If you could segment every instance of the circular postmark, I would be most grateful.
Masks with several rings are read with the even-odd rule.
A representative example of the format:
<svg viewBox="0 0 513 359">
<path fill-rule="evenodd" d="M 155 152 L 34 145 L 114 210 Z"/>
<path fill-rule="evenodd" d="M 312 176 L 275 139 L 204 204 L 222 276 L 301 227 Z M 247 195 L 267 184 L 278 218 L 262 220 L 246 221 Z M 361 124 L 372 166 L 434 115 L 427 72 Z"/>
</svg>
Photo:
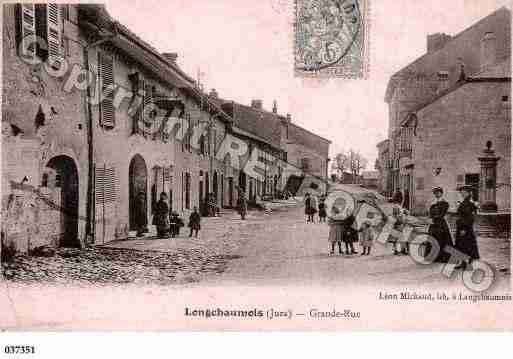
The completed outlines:
<svg viewBox="0 0 513 359">
<path fill-rule="evenodd" d="M 360 30 L 361 24 L 361 14 L 358 0 L 298 0 L 296 11 L 296 69 L 304 71 L 316 71 L 339 62 L 347 53 L 353 44 Z"/>
<path fill-rule="evenodd" d="M 270 0 L 272 9 L 277 13 L 280 14 L 284 13 L 287 9 L 289 5 L 290 1 L 291 0 Z"/>
</svg>

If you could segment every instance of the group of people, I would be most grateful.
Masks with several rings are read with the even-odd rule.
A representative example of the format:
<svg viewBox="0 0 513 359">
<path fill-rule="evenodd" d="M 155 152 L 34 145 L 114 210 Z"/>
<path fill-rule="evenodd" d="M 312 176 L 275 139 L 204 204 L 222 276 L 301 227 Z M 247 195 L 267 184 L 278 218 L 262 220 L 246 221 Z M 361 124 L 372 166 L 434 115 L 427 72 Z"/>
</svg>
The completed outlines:
<svg viewBox="0 0 513 359">
<path fill-rule="evenodd" d="M 435 249 L 431 244 L 427 243 L 425 247 L 424 256 L 433 260 L 436 262 L 445 263 L 449 262 L 451 255 L 446 249 L 451 246 L 464 254 L 468 256 L 468 260 L 463 261 L 456 266 L 456 269 L 465 269 L 472 261 L 480 258 L 477 240 L 474 230 L 474 226 L 475 216 L 479 207 L 472 199 L 473 187 L 468 185 L 464 185 L 457 188 L 461 196 L 461 200 L 458 204 L 456 212 L 456 230 L 453 237 L 446 217 L 450 206 L 448 202 L 444 197 L 444 191 L 442 187 L 436 186 L 432 188 L 433 199 L 429 207 L 428 215 L 429 219 L 428 234 L 437 241 L 437 248 Z M 395 229 L 401 232 L 405 225 L 407 225 L 408 206 L 400 191 L 396 191 L 391 201 L 397 206 L 393 209 L 393 214 L 396 219 L 394 226 Z M 406 241 L 396 241 L 394 244 L 394 254 L 409 254 L 409 243 Z M 432 258 L 432 249 L 437 251 L 436 257 Z"/>
<path fill-rule="evenodd" d="M 333 217 L 330 217 L 328 222 L 329 228 L 329 233 L 330 255 L 335 254 L 335 247 L 338 246 L 338 253 L 341 254 L 353 255 L 359 253 L 355 250 L 354 243 L 359 243 L 361 250 L 362 250 L 361 255 L 370 255 L 371 250 L 374 238 L 374 233 L 371 228 L 371 224 L 369 221 L 365 221 L 359 230 L 354 228 L 355 218 L 353 214 L 350 214 L 343 219 L 336 219 L 336 215 L 340 214 L 340 209 L 335 206 L 332 209 Z M 345 253 L 342 248 L 342 243 L 345 247 Z"/>
<path fill-rule="evenodd" d="M 457 265 L 455 269 L 466 269 L 472 261 L 480 258 L 476 235 L 473 228 L 478 206 L 472 199 L 473 187 L 465 185 L 458 187 L 462 200 L 458 204 L 457 210 L 456 229 L 454 241 L 446 217 L 450 204 L 443 198 L 444 190 L 440 187 L 434 187 L 432 191 L 434 199 L 429 208 L 429 221 L 428 234 L 438 242 L 438 252 L 433 261 L 447 263 L 452 256 L 446 249 L 449 245 L 469 257 Z M 335 203 L 332 208 L 328 222 L 329 228 L 329 253 L 333 256 L 338 245 L 338 254 L 358 254 L 354 247 L 354 243 L 359 243 L 361 250 L 361 255 L 369 255 L 376 235 L 369 221 L 364 221 L 359 229 L 355 229 L 355 219 L 353 214 L 344 215 Z M 401 232 L 406 225 L 409 212 L 403 204 L 403 196 L 395 194 L 391 200 L 395 205 L 392 213 L 395 218 L 394 229 Z M 306 193 L 305 198 L 305 213 L 308 217 L 307 222 L 314 222 L 315 197 Z M 394 255 L 409 254 L 410 249 L 408 241 L 394 241 Z M 318 206 L 319 212 L 319 221 L 326 217 L 326 206 L 322 198 Z M 424 256 L 429 257 L 434 246 L 427 245 Z M 345 245 L 345 252 L 342 250 Z"/>
<path fill-rule="evenodd" d="M 440 187 L 433 188 L 434 199 L 429 209 L 430 224 L 428 231 L 429 235 L 437 240 L 439 251 L 436 260 L 438 262 L 447 263 L 452 255 L 443 249 L 449 246 L 454 248 L 468 256 L 468 260 L 464 260 L 454 268 L 459 269 L 465 269 L 474 261 L 480 258 L 477 240 L 474 230 L 474 220 L 479 206 L 472 200 L 473 187 L 466 185 L 458 187 L 462 200 L 459 203 L 456 212 L 457 216 L 455 237 L 454 241 L 448 224 L 446 219 L 446 215 L 449 208 L 449 204 L 443 197 L 443 189 Z"/>
<path fill-rule="evenodd" d="M 184 227 L 184 222 L 177 212 L 171 211 L 167 202 L 168 202 L 167 193 L 161 192 L 159 200 L 156 205 L 153 220 L 153 224 L 156 226 L 158 238 L 166 238 L 179 236 L 181 227 Z M 190 229 L 190 237 L 194 236 L 198 238 L 198 233 L 201 228 L 201 217 L 198 211 L 198 207 L 194 207 L 192 213 L 190 214 L 188 226 Z"/>
<path fill-rule="evenodd" d="M 321 197 L 318 202 L 315 195 L 311 195 L 309 192 L 305 193 L 305 198 L 304 202 L 305 206 L 305 214 L 307 217 L 307 223 L 316 223 L 314 218 L 316 213 L 318 213 L 320 223 L 326 222 L 327 214 L 325 200 L 325 196 Z"/>
</svg>

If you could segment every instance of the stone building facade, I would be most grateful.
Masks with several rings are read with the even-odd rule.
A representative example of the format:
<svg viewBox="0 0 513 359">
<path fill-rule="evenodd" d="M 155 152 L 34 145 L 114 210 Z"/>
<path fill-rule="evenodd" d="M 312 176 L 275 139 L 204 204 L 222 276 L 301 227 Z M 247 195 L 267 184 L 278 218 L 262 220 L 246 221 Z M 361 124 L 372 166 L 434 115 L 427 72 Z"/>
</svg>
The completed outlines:
<svg viewBox="0 0 513 359">
<path fill-rule="evenodd" d="M 3 49 L 2 134 L 2 240 L 5 246 L 12 246 L 15 250 L 28 251 L 42 245 L 54 245 L 78 246 L 85 242 L 87 234 L 87 204 L 88 162 L 87 122 L 85 116 L 86 98 L 84 92 L 72 91 L 69 87 L 70 74 L 74 65 L 81 67 L 84 63 L 83 49 L 86 41 L 79 27 L 77 8 L 73 6 L 50 4 L 27 4 L 3 4 L 3 28 L 2 45 Z M 35 46 L 35 35 L 49 46 Z"/>
<path fill-rule="evenodd" d="M 89 46 L 89 64 L 98 76 L 95 91 L 102 92 L 106 82 L 116 84 L 116 91 L 110 97 L 106 94 L 97 107 L 92 105 L 93 141 L 94 145 L 93 158 L 95 183 L 94 194 L 95 241 L 101 243 L 116 238 L 124 238 L 137 227 L 137 222 L 141 220 L 137 210 L 138 196 L 144 197 L 146 221 L 151 233 L 153 212 L 162 192 L 167 194 L 170 208 L 187 217 L 194 207 L 204 210 L 208 194 L 214 193 L 219 204 L 225 201 L 218 193 L 225 193 L 224 186 L 228 179 L 225 166 L 214 158 L 214 147 L 223 139 L 230 120 L 208 97 L 196 88 L 193 80 L 183 73 L 176 63 L 176 55 L 159 53 L 109 16 L 101 6 L 81 6 L 82 22 L 91 28 L 89 33 L 111 32 L 99 46 Z M 99 37 L 88 40 L 91 45 L 103 40 Z"/>
<path fill-rule="evenodd" d="M 477 185 L 480 180 L 476 175 L 479 156 L 487 139 L 483 141 L 485 135 L 498 146 L 498 151 L 505 154 L 501 167 L 509 169 L 508 139 L 499 138 L 505 133 L 509 139 L 509 118 L 503 110 L 502 98 L 509 98 L 509 88 L 510 74 L 501 70 L 507 67 L 510 62 L 511 40 L 511 13 L 507 8 L 501 8 L 455 36 L 440 34 L 428 35 L 428 52 L 392 76 L 388 84 L 385 99 L 389 106 L 388 161 L 379 163 L 381 180 L 387 183 L 386 193 L 401 190 L 407 199 L 405 206 L 419 213 L 425 213 L 432 185 L 443 185 L 447 192 L 454 191 L 456 184 L 467 181 Z M 504 208 L 509 206 L 509 201 L 501 204 Z M 385 150 L 381 147 L 380 152 L 384 154 Z"/>
</svg>

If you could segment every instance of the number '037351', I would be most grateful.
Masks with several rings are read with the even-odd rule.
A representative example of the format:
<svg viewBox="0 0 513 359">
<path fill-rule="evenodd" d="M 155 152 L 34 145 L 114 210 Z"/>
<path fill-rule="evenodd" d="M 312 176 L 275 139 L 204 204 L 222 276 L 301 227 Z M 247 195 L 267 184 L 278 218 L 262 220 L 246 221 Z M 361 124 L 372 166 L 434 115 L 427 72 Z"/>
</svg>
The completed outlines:
<svg viewBox="0 0 513 359">
<path fill-rule="evenodd" d="M 35 354 L 35 348 L 34 346 L 26 345 L 8 345 L 4 347 L 4 353 L 7 354 Z"/>
</svg>

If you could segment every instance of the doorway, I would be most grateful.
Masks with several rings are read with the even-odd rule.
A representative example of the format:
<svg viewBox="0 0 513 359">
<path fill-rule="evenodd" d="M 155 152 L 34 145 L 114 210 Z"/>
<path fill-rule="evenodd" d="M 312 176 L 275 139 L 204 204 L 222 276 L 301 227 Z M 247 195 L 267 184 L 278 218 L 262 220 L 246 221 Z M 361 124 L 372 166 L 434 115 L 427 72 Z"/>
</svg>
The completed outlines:
<svg viewBox="0 0 513 359">
<path fill-rule="evenodd" d="M 129 224 L 130 230 L 137 230 L 143 227 L 146 227 L 148 223 L 147 218 L 147 169 L 146 164 L 142 156 L 137 153 L 132 159 L 129 166 Z"/>
<path fill-rule="evenodd" d="M 60 219 L 60 235 L 59 246 L 70 247 L 79 247 L 78 228 L 79 198 L 79 184 L 78 171 L 74 161 L 71 157 L 62 155 L 51 158 L 47 166 L 55 171 L 55 187 L 60 188 L 61 192 Z"/>
</svg>

